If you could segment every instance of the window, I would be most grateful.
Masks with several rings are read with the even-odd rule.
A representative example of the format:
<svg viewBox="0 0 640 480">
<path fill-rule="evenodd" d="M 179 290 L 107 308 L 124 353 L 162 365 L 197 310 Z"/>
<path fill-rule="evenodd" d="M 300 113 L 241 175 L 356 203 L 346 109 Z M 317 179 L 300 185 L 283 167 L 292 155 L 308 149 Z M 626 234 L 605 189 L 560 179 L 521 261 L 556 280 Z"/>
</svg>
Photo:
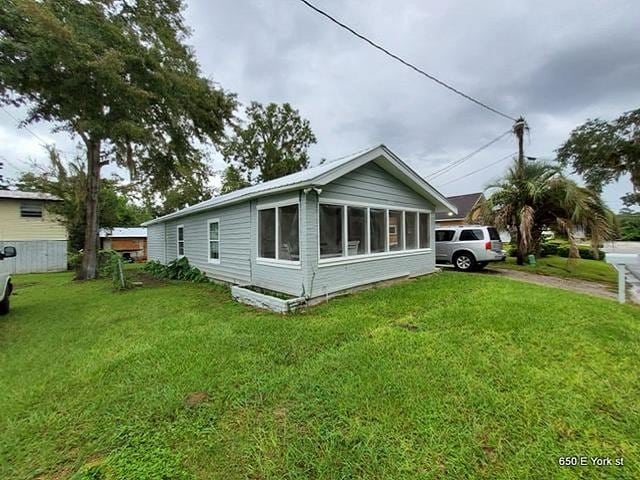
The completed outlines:
<svg viewBox="0 0 640 480">
<path fill-rule="evenodd" d="M 388 240 L 389 250 L 392 251 L 398 251 L 403 249 L 402 230 L 403 230 L 402 213 L 401 211 L 389 210 L 388 215 L 389 221 L 388 230 L 389 236 Z"/>
<path fill-rule="evenodd" d="M 178 257 L 181 257 L 185 255 L 184 234 L 184 228 L 181 224 L 177 228 L 177 253 Z"/>
<path fill-rule="evenodd" d="M 276 208 L 271 208 L 269 209 L 263 209 L 258 211 L 259 249 L 258 256 L 264 258 L 269 258 L 276 259 Z"/>
<path fill-rule="evenodd" d="M 460 234 L 459 241 L 469 241 L 484 240 L 484 235 L 482 229 L 467 229 L 462 231 Z"/>
<path fill-rule="evenodd" d="M 43 206 L 42 202 L 34 201 L 22 201 L 20 207 L 20 213 L 21 217 L 26 218 L 41 218 L 43 215 Z"/>
<path fill-rule="evenodd" d="M 438 242 L 452 241 L 453 237 L 454 237 L 455 231 L 453 230 L 436 230 L 435 235 L 435 241 Z"/>
<path fill-rule="evenodd" d="M 426 213 L 419 213 L 419 248 L 430 248 L 430 226 L 431 222 L 430 219 L 430 215 Z M 437 236 L 436 239 L 437 242 Z"/>
<path fill-rule="evenodd" d="M 348 256 L 355 255 L 365 254 L 367 249 L 366 228 L 366 208 L 349 207 L 347 208 L 348 230 L 348 245 L 347 252 Z"/>
<path fill-rule="evenodd" d="M 405 235 L 406 249 L 409 250 L 418 248 L 417 221 L 418 212 L 405 212 Z"/>
<path fill-rule="evenodd" d="M 369 213 L 370 219 L 370 253 L 375 253 L 384 252 L 386 249 L 386 211 L 382 209 L 370 209 Z"/>
<path fill-rule="evenodd" d="M 278 208 L 279 239 L 278 246 L 278 259 L 294 261 L 299 261 L 299 227 L 298 204 Z"/>
<path fill-rule="evenodd" d="M 493 227 L 489 227 L 488 229 L 489 237 L 491 240 L 500 240 L 500 236 L 498 231 L 497 229 Z"/>
<path fill-rule="evenodd" d="M 216 218 L 216 220 L 208 220 L 208 232 L 209 254 L 209 261 L 212 263 L 220 263 L 220 239 L 219 222 Z"/>
<path fill-rule="evenodd" d="M 324 258 L 343 256 L 343 207 L 338 205 L 333 205 L 321 204 L 319 208 L 320 216 L 320 257 Z"/>
</svg>

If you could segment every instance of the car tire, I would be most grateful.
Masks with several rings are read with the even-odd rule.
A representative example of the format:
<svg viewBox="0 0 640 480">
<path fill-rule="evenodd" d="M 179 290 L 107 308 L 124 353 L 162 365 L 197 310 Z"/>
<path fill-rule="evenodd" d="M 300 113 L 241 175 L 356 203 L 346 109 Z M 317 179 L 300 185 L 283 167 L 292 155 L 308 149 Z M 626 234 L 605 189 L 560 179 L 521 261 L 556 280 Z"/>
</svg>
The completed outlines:
<svg viewBox="0 0 640 480">
<path fill-rule="evenodd" d="M 459 252 L 454 255 L 453 262 L 455 269 L 461 271 L 473 271 L 476 267 L 476 261 L 474 257 L 471 253 L 465 252 Z"/>
<path fill-rule="evenodd" d="M 0 315 L 5 315 L 9 313 L 10 307 L 10 298 L 8 295 L 4 300 L 0 302 Z"/>
</svg>

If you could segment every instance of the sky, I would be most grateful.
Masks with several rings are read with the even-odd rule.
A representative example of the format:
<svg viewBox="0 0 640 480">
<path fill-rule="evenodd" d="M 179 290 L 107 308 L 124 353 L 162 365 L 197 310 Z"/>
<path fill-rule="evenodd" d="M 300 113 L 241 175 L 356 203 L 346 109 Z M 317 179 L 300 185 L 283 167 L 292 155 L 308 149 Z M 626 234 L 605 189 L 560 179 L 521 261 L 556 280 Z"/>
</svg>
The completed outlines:
<svg viewBox="0 0 640 480">
<path fill-rule="evenodd" d="M 640 36 L 638 32 L 640 5 L 636 0 L 602 2 L 597 0 L 516 2 L 508 1 L 354 0 L 313 0 L 315 4 L 395 53 L 455 87 L 512 116 L 524 115 L 531 129 L 525 143 L 525 155 L 550 159 L 574 128 L 590 118 L 613 119 L 625 111 L 640 107 Z M 424 177 L 473 151 L 510 129 L 512 123 L 454 94 L 395 61 L 315 13 L 298 0 L 188 0 L 185 17 L 193 32 L 190 40 L 205 75 L 237 95 L 240 102 L 288 102 L 309 120 L 319 142 L 310 149 L 312 165 L 324 158 L 329 160 L 378 144 L 385 144 Z M 72 152 L 77 139 L 51 132 L 51 125 L 41 124 L 18 130 L 14 117 L 21 118 L 21 110 L 0 111 L 0 161 L 5 161 L 4 175 L 10 177 L 27 168 L 29 159 L 45 159 L 41 141 L 54 142 L 64 152 Z M 510 135 L 430 183 L 447 196 L 480 191 L 502 174 L 516 148 L 515 138 Z M 622 207 L 620 196 L 633 189 L 627 177 L 605 188 L 604 198 L 614 211 Z M 473 175 L 466 175 L 502 158 L 506 159 Z M 217 156 L 214 167 L 221 170 L 224 162 Z"/>
</svg>

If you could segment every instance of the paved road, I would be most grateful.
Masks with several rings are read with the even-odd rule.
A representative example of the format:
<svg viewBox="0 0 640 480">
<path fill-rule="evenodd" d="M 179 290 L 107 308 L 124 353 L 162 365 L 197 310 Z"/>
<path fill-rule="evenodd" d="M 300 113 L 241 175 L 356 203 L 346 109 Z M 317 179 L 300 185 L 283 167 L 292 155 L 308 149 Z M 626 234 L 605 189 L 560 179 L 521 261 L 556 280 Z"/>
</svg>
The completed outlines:
<svg viewBox="0 0 640 480">
<path fill-rule="evenodd" d="M 624 242 L 607 242 L 603 249 L 605 252 L 612 253 L 633 253 L 640 254 L 640 242 L 630 242 L 632 241 Z M 640 263 L 633 265 L 628 265 L 627 268 L 640 282 Z"/>
</svg>

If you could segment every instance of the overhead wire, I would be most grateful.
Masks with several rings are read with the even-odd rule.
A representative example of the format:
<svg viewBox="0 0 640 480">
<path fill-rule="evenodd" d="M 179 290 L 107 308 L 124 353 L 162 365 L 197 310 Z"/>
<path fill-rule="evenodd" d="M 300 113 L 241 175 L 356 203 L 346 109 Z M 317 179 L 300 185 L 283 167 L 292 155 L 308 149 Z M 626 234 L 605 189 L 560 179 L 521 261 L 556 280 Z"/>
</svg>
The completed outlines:
<svg viewBox="0 0 640 480">
<path fill-rule="evenodd" d="M 505 118 L 515 122 L 517 119 L 477 99 L 440 79 L 434 75 L 429 73 L 412 63 L 393 53 L 384 47 L 365 36 L 313 4 L 307 0 L 298 0 L 302 3 L 317 13 L 323 16 L 329 20 L 383 53 L 443 87 L 485 109 Z"/>
<path fill-rule="evenodd" d="M 450 171 L 459 166 L 487 148 L 496 143 L 506 136 L 512 133 L 511 128 L 501 134 L 497 137 L 468 154 L 454 161 L 450 162 L 444 166 L 427 176 L 428 180 L 432 180 Z"/>
<path fill-rule="evenodd" d="M 450 184 L 458 181 L 480 172 L 498 164 L 509 158 L 511 158 L 518 154 L 517 152 L 513 152 L 483 167 L 456 178 L 446 182 L 442 184 L 439 184 L 437 188 L 441 188 Z"/>
</svg>

